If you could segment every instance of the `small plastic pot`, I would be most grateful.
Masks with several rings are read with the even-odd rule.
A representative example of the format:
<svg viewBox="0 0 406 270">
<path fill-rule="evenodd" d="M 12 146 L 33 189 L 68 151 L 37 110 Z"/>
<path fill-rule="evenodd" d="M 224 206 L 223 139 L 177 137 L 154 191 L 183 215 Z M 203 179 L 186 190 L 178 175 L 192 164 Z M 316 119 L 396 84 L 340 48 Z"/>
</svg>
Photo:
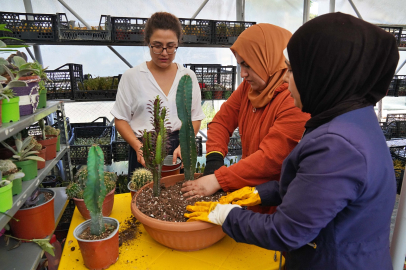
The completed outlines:
<svg viewBox="0 0 406 270">
<path fill-rule="evenodd" d="M 37 109 L 44 108 L 46 107 L 47 97 L 47 90 L 43 89 L 39 94 L 39 101 Z"/>
<path fill-rule="evenodd" d="M 43 146 L 42 148 L 37 155 L 37 156 L 41 157 L 45 160 L 46 158 L 46 147 Z M 40 170 L 38 169 L 42 169 L 44 168 L 46 164 L 45 165 L 45 161 L 41 161 L 37 161 L 37 169 Z"/>
<path fill-rule="evenodd" d="M 18 178 L 13 180 L 12 193 L 13 196 L 16 195 L 20 194 L 22 191 L 22 178 Z"/>
<path fill-rule="evenodd" d="M 41 183 L 44 188 L 49 188 L 56 187 L 57 182 L 56 181 L 56 176 L 54 175 L 47 175 L 42 181 Z"/>
<path fill-rule="evenodd" d="M 178 157 L 176 164 L 172 164 L 173 162 L 173 155 L 169 155 L 165 157 L 162 168 L 161 177 L 167 177 L 165 176 L 175 175 L 180 173 L 180 169 L 182 164 L 181 160 Z"/>
<path fill-rule="evenodd" d="M 0 212 L 5 212 L 12 208 L 13 203 L 13 199 L 12 190 L 13 183 L 12 182 L 6 186 L 0 188 Z"/>
<path fill-rule="evenodd" d="M 55 135 L 47 135 L 46 138 L 47 138 L 46 140 L 42 140 L 42 139 L 37 137 L 37 142 L 46 147 L 46 156 L 45 160 L 47 161 L 55 158 L 56 156 L 56 152 L 57 136 Z"/>
<path fill-rule="evenodd" d="M 27 160 L 23 161 L 14 161 L 15 165 L 22 170 L 25 175 L 22 179 L 22 181 L 28 181 L 33 179 L 37 177 L 37 161 L 35 160 Z"/>
<path fill-rule="evenodd" d="M 1 105 L 2 111 L 2 113 L 1 118 L 3 123 L 16 122 L 20 120 L 19 100 L 19 99 L 18 95 L 17 97 L 13 98 L 8 101 L 7 99 L 4 99 Z"/>
<path fill-rule="evenodd" d="M 131 189 L 130 186 L 131 182 L 132 181 L 128 182 L 128 186 L 127 184 L 128 190 L 130 190 L 131 196 L 131 198 L 133 198 L 135 193 L 139 190 Z"/>
<path fill-rule="evenodd" d="M 114 202 L 114 197 L 115 189 L 114 189 L 108 193 L 105 198 L 103 202 L 102 209 L 102 213 L 104 217 L 108 217 L 111 213 L 113 208 Z M 73 198 L 74 201 L 76 206 L 81 214 L 85 219 L 90 219 L 90 213 L 85 204 L 83 199 L 81 199 Z"/>
</svg>

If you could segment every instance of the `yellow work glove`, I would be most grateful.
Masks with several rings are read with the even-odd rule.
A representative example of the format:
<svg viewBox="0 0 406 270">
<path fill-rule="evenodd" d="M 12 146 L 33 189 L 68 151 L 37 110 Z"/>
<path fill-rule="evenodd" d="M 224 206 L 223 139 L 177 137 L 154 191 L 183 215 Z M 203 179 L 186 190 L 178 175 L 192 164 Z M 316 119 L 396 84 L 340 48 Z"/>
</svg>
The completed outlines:
<svg viewBox="0 0 406 270">
<path fill-rule="evenodd" d="M 255 187 L 245 187 L 233 192 L 232 192 L 225 196 L 223 196 L 219 199 L 219 203 L 224 204 L 230 204 L 228 203 L 236 204 L 242 206 L 252 206 L 256 205 L 261 204 L 261 199 Z"/>
<path fill-rule="evenodd" d="M 223 205 L 217 202 L 197 202 L 193 205 L 195 206 L 189 205 L 185 208 L 192 213 L 185 213 L 184 216 L 188 218 L 187 222 L 192 221 L 200 221 L 209 222 L 218 225 L 222 225 L 227 217 L 229 213 L 232 209 L 236 207 L 241 207 L 238 205 L 227 204 Z"/>
</svg>

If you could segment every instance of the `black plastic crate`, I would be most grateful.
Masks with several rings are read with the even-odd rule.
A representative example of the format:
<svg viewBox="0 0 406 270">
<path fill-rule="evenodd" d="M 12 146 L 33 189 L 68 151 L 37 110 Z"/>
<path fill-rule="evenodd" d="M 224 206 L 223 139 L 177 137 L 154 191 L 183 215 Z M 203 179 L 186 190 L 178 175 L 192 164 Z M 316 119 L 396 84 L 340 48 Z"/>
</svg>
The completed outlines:
<svg viewBox="0 0 406 270">
<path fill-rule="evenodd" d="M 203 151 L 202 142 L 202 137 L 200 136 L 196 136 L 195 139 L 197 150 L 197 156 L 202 156 Z"/>
<path fill-rule="evenodd" d="M 112 41 L 111 34 L 112 30 L 111 23 L 111 19 L 109 15 L 101 15 L 99 25 L 96 29 L 78 29 L 70 24 L 65 13 L 57 13 L 57 19 L 58 41 L 94 41 L 107 42 Z"/>
<path fill-rule="evenodd" d="M 406 47 L 406 34 L 404 30 L 401 35 L 399 46 L 400 47 Z"/>
<path fill-rule="evenodd" d="M 11 37 L 20 39 L 26 42 L 33 41 L 56 41 L 56 14 L 46 14 L 24 13 L 20 13 L 0 12 L 0 24 L 6 24 L 6 28 L 14 32 L 0 32 L 0 37 Z M 5 42 L 11 44 L 20 42 L 16 41 L 8 40 Z"/>
<path fill-rule="evenodd" d="M 232 45 L 243 31 L 249 27 L 256 24 L 256 22 L 233 21 L 213 21 L 213 35 L 212 44 L 217 44 Z"/>
<path fill-rule="evenodd" d="M 117 92 L 117 90 L 97 90 L 79 91 L 79 90 L 74 92 L 74 100 L 77 101 L 115 101 Z"/>
<path fill-rule="evenodd" d="M 396 96 L 406 96 L 406 75 L 395 75 L 396 81 L 396 86 L 398 95 Z"/>
<path fill-rule="evenodd" d="M 397 41 L 397 42 L 398 47 L 400 44 L 402 33 L 402 27 L 396 27 L 381 25 L 378 26 L 387 32 L 390 33 L 395 37 Z"/>
<path fill-rule="evenodd" d="M 211 44 L 212 35 L 213 21 L 211 20 L 195 19 L 179 18 L 182 28 L 183 33 L 182 40 L 183 43 L 192 44 Z"/>
<path fill-rule="evenodd" d="M 124 139 L 120 138 L 117 140 L 112 142 L 112 148 L 113 158 L 114 162 L 127 161 L 128 159 L 129 151 L 130 147 L 129 145 Z"/>
<path fill-rule="evenodd" d="M 47 70 L 45 71 L 47 75 L 51 82 L 47 81 L 45 82 L 45 86 L 47 90 L 47 100 L 58 99 L 74 99 L 73 93 L 78 90 L 78 83 L 83 81 L 83 72 L 82 65 L 78 64 L 68 63 L 54 70 Z"/>
<path fill-rule="evenodd" d="M 386 121 L 386 123 L 390 123 L 396 121 L 406 121 L 406 114 L 387 114 Z"/>
<path fill-rule="evenodd" d="M 393 139 L 406 138 L 406 121 L 396 121 L 388 123 L 387 129 L 388 137 L 389 139 Z"/>
<path fill-rule="evenodd" d="M 109 137 L 110 144 L 106 145 L 99 145 L 104 153 L 105 164 L 108 165 L 112 164 L 112 155 L 111 142 L 113 137 L 114 131 L 114 127 L 112 126 L 100 127 L 95 126 L 91 127 L 77 127 L 73 129 L 73 134 L 69 141 L 70 149 L 70 153 L 71 161 L 72 165 L 86 165 L 87 163 L 88 151 L 92 145 L 75 145 L 76 138 L 106 137 Z"/>
<path fill-rule="evenodd" d="M 97 118 L 91 122 L 74 123 L 70 123 L 67 125 L 69 138 L 71 138 L 73 133 L 73 129 L 77 127 L 91 127 L 95 126 L 100 127 L 98 126 L 104 127 L 102 126 L 107 126 L 110 124 L 110 120 L 106 117 L 99 117 Z"/>
<path fill-rule="evenodd" d="M 201 100 L 218 100 L 227 99 L 232 93 L 235 89 L 236 75 L 236 66 L 223 66 L 219 64 L 185 64 L 185 67 L 189 68 L 194 71 L 197 77 L 198 82 L 201 89 Z"/>
<path fill-rule="evenodd" d="M 389 86 L 387 93 L 387 96 L 392 96 L 397 97 L 398 95 L 396 85 L 397 81 L 396 80 L 396 74 L 392 79 Z"/>
<path fill-rule="evenodd" d="M 112 29 L 112 40 L 115 42 L 129 42 L 127 41 L 141 42 L 141 44 L 144 40 L 144 33 L 145 25 L 148 19 L 148 18 L 123 17 L 111 17 Z"/>
</svg>

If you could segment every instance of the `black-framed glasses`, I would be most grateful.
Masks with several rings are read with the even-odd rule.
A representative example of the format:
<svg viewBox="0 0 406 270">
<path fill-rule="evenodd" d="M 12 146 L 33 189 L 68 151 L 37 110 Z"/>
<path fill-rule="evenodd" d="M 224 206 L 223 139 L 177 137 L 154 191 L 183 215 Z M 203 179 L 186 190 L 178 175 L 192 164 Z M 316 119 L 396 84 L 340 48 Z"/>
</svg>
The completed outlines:
<svg viewBox="0 0 406 270">
<path fill-rule="evenodd" d="M 151 49 L 154 54 L 162 54 L 165 49 L 168 55 L 175 54 L 178 48 L 177 46 L 170 46 L 164 47 L 161 45 L 154 45 L 154 46 L 150 44 Z"/>
</svg>

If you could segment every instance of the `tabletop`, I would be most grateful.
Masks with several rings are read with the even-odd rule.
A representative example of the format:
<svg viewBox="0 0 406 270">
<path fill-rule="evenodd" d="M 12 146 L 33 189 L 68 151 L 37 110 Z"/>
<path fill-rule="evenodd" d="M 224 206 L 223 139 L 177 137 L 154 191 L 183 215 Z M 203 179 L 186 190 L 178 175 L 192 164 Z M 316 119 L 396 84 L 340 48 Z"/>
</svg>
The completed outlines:
<svg viewBox="0 0 406 270">
<path fill-rule="evenodd" d="M 117 262 L 109 267 L 109 269 L 145 269 L 152 270 L 156 269 L 175 270 L 188 270 L 192 269 L 197 270 L 236 270 L 240 269 L 249 270 L 259 269 L 278 270 L 280 263 L 280 252 L 268 250 L 256 246 L 236 242 L 227 235 L 221 240 L 212 246 L 202 250 L 190 252 L 177 251 L 166 247 L 160 244 L 150 237 L 142 225 L 138 225 L 138 231 L 135 238 L 122 244 L 119 249 L 119 258 Z M 73 231 L 84 219 L 76 208 L 74 212 L 66 241 L 58 270 L 87 269 L 84 265 L 80 249 L 78 243 L 73 235 Z M 117 219 L 120 223 L 119 231 L 126 229 L 126 221 L 132 217 L 130 205 L 131 201 L 130 193 L 115 195 L 113 210 L 110 216 Z M 282 266 L 285 260 L 282 257 Z"/>
</svg>

